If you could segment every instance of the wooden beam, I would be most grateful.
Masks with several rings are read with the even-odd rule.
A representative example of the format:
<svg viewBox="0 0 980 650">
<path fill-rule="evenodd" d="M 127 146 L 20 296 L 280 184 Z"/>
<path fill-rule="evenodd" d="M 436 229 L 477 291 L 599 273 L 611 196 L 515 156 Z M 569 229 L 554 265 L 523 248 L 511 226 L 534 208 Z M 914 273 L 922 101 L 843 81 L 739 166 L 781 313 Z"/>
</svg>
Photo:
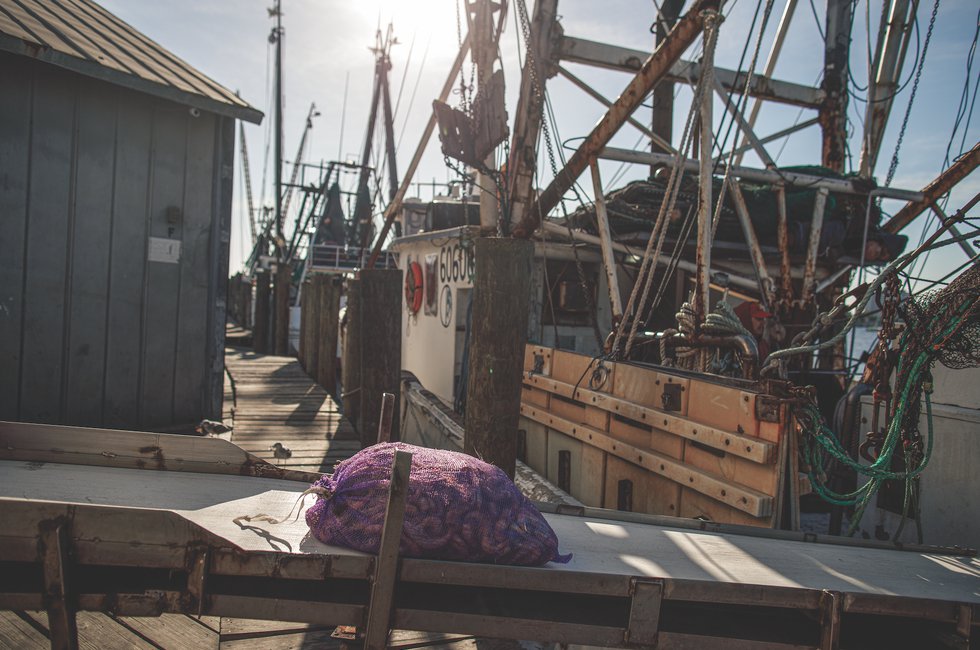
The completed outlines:
<svg viewBox="0 0 980 650">
<path fill-rule="evenodd" d="M 400 394 L 401 348 L 402 272 L 397 269 L 363 269 L 359 274 L 360 294 L 360 314 L 358 324 L 361 339 L 360 354 L 360 401 L 358 430 L 364 447 L 376 444 L 380 421 L 383 395 L 388 392 L 396 396 L 396 403 Z M 390 426 L 394 441 L 398 439 L 398 417 L 396 413 Z"/>
<path fill-rule="evenodd" d="M 319 295 L 317 329 L 315 337 L 317 345 L 315 378 L 328 394 L 335 395 L 337 386 L 337 345 L 339 329 L 339 305 L 342 285 L 340 276 L 326 275 L 315 275 L 315 290 Z"/>
<path fill-rule="evenodd" d="M 772 464 L 776 459 L 778 445 L 764 440 L 707 426 L 603 393 L 581 388 L 540 375 L 524 376 L 524 385 L 576 400 L 587 406 L 593 406 L 609 412 L 664 431 L 761 464 Z"/>
<path fill-rule="evenodd" d="M 68 520 L 62 516 L 51 520 L 41 521 L 39 528 L 40 541 L 39 548 L 41 556 L 44 587 L 44 596 L 48 617 L 52 650 L 76 650 L 79 646 L 76 619 L 76 607 L 70 592 L 70 583 L 68 575 L 70 538 L 68 532 Z"/>
<path fill-rule="evenodd" d="M 375 569 L 371 585 L 371 593 L 366 619 L 364 646 L 364 650 L 382 650 L 386 648 L 388 635 L 391 625 L 393 599 L 398 567 L 398 556 L 406 506 L 412 460 L 412 454 L 401 450 L 396 450 L 394 455 L 389 486 L 389 494 L 378 556 L 375 563 Z"/>
<path fill-rule="evenodd" d="M 355 278 L 347 281 L 347 292 L 348 298 L 346 307 L 344 343 L 342 353 L 342 389 L 341 400 L 344 415 L 356 430 L 361 431 L 360 395 L 361 391 L 361 356 L 362 334 L 361 330 L 362 310 L 360 295 L 361 283 L 359 279 Z"/>
<path fill-rule="evenodd" d="M 253 348 L 256 353 L 265 354 L 269 352 L 270 295 L 270 275 L 268 271 L 263 270 L 256 273 L 255 306 L 255 320 L 253 326 Z"/>
<path fill-rule="evenodd" d="M 522 405 L 520 414 L 525 417 L 647 470 L 748 514 L 759 518 L 771 516 L 773 509 L 773 497 L 749 488 L 725 480 L 687 465 L 680 461 L 621 441 L 602 431 L 552 415 L 540 409 Z"/>
<path fill-rule="evenodd" d="M 279 356 L 289 356 L 290 291 L 291 277 L 291 266 L 286 263 L 279 263 L 276 270 L 274 291 L 275 299 L 275 336 L 274 346 L 275 354 Z"/>
<path fill-rule="evenodd" d="M 515 473 L 521 386 L 519 379 L 523 372 L 524 354 L 527 332 L 531 269 L 534 245 L 529 240 L 478 238 L 475 243 L 475 271 L 472 308 L 472 326 L 469 336 L 470 352 L 466 394 L 464 451 L 501 468 L 513 479 Z"/>
</svg>

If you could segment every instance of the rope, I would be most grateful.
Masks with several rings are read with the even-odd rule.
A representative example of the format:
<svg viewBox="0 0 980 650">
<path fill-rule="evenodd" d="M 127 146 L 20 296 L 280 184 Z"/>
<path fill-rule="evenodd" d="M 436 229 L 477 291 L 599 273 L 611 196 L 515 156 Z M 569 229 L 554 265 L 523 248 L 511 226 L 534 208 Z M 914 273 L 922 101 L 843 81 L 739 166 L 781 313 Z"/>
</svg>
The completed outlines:
<svg viewBox="0 0 980 650">
<path fill-rule="evenodd" d="M 681 179 L 684 173 L 683 169 L 697 111 L 699 100 L 704 92 L 709 92 L 706 73 L 710 73 L 711 66 L 707 62 L 713 61 L 717 40 L 718 32 L 715 21 L 705 20 L 704 59 L 706 64 L 702 66 L 702 78 L 696 88 L 682 138 L 675 157 L 666 192 L 667 199 L 662 202 L 654 228 L 650 234 L 639 271 L 624 312 L 623 318 L 618 325 L 611 352 L 614 358 L 619 356 L 627 321 L 632 321 L 630 331 L 626 342 L 625 355 L 628 356 L 635 338 L 643 308 L 647 301 L 652 283 L 653 268 L 662 248 L 663 240 L 661 230 L 666 231 L 666 216 L 674 210 Z M 637 302 L 641 284 L 643 285 L 643 296 L 641 302 Z M 656 240 L 656 255 L 652 255 Z"/>
</svg>

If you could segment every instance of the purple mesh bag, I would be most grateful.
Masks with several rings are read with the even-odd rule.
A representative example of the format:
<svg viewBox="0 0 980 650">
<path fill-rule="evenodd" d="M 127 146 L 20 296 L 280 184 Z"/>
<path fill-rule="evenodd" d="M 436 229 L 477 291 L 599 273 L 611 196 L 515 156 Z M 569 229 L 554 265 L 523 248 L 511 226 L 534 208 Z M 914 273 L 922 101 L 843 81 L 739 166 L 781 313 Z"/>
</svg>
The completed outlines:
<svg viewBox="0 0 980 650">
<path fill-rule="evenodd" d="M 402 443 L 384 443 L 367 448 L 338 465 L 334 473 L 316 481 L 317 502 L 306 511 L 306 520 L 315 537 L 322 542 L 372 553 L 378 553 L 386 506 L 393 458 L 396 449 L 413 453 L 400 550 L 402 555 L 413 557 L 530 566 L 540 566 L 550 561 L 567 563 L 572 555 L 559 555 L 557 536 L 540 513 L 499 468 L 462 453 L 418 447 Z"/>
</svg>

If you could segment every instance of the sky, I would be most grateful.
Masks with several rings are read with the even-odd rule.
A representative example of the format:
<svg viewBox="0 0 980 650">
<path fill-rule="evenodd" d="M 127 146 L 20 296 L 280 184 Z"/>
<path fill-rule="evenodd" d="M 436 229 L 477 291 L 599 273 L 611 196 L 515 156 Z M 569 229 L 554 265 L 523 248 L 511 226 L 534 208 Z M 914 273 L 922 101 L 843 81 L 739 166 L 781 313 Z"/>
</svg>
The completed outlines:
<svg viewBox="0 0 980 650">
<path fill-rule="evenodd" d="M 366 133 L 373 81 L 375 32 L 391 23 L 398 42 L 392 49 L 391 82 L 399 171 L 406 168 L 459 46 L 459 34 L 466 31 L 465 14 L 458 25 L 458 0 L 283 0 L 284 52 L 284 160 L 293 161 L 311 103 L 317 108 L 304 161 L 359 160 Z M 271 68 L 273 50 L 267 39 L 273 24 L 267 10 L 273 0 L 100 0 L 106 8 L 267 114 L 261 125 L 245 125 L 255 201 L 271 204 L 271 158 L 266 152 L 271 136 Z M 964 88 L 970 49 L 979 25 L 976 0 L 941 0 L 903 142 L 892 187 L 920 189 L 941 172 Z M 655 0 L 559 0 L 558 11 L 565 34 L 649 51 L 654 41 L 649 28 L 656 14 Z M 811 86 L 820 79 L 823 58 L 822 29 L 827 0 L 799 0 L 774 77 Z M 566 157 L 601 116 L 605 109 L 559 76 L 548 81 L 548 92 L 555 116 L 556 139 Z M 850 102 L 852 164 L 857 165 L 865 106 L 861 101 L 868 76 L 868 33 L 875 42 L 881 0 L 856 4 L 851 53 L 854 98 Z M 933 8 L 931 1 L 919 8 L 918 38 L 912 42 L 902 77 L 907 83 L 895 100 L 875 174 L 884 180 L 899 134 Z M 716 55 L 716 65 L 736 69 L 746 41 L 750 39 L 746 67 L 759 32 L 749 30 L 758 3 L 754 0 L 728 0 Z M 516 5 L 511 1 L 499 54 L 507 85 L 508 110 L 512 124 L 518 91 L 523 44 L 517 45 Z M 820 163 L 820 131 L 814 126 L 766 147 L 780 165 Z M 231 270 L 238 270 L 250 247 L 243 195 L 240 158 L 236 158 Z M 630 80 L 631 74 L 567 64 L 568 69 L 613 100 Z M 766 103 L 756 126 L 761 137 L 814 116 L 814 112 Z M 914 270 L 920 277 L 939 278 L 969 259 L 958 247 L 947 247 Z M 415 179 L 443 183 L 452 178 L 433 137 Z M 607 189 L 644 176 L 648 168 L 605 161 L 600 165 Z M 952 157 L 980 140 L 980 106 L 969 122 L 963 116 L 951 152 Z M 946 210 L 951 213 L 980 191 L 980 171 L 954 190 Z M 762 71 L 785 1 L 775 0 L 756 69 Z M 688 87 L 676 87 L 675 140 L 679 137 L 691 98 Z M 638 131 L 625 125 L 611 145 L 638 149 Z M 936 221 L 922 218 L 905 231 L 915 245 L 923 228 L 935 229 Z M 967 107 L 980 80 L 979 64 L 970 71 Z M 544 185 L 551 177 L 543 146 L 539 158 Z M 699 40 L 683 57 L 693 60 L 701 56 Z M 431 196 L 428 188 L 413 187 L 408 195 Z M 748 154 L 742 164 L 761 167 L 756 155 Z M 720 102 L 715 102 L 716 125 L 725 114 Z M 884 211 L 895 212 L 902 203 L 884 202 Z M 649 109 L 641 107 L 635 117 L 649 121 Z M 461 96 L 455 91 L 448 103 L 458 105 Z M 463 76 L 468 79 L 472 68 L 467 61 Z M 591 183 L 579 182 L 589 197 Z"/>
</svg>

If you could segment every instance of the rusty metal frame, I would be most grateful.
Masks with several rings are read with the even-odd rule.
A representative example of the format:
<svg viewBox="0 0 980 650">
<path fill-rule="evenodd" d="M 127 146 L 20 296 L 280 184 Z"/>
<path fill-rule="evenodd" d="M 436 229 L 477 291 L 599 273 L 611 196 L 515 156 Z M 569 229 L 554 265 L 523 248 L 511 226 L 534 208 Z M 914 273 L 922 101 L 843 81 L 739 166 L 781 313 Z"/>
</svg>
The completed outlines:
<svg viewBox="0 0 980 650">
<path fill-rule="evenodd" d="M 600 152 L 635 110 L 640 106 L 651 89 L 669 70 L 702 31 L 703 27 L 702 11 L 718 8 L 718 0 L 698 0 L 678 22 L 645 62 L 611 107 L 603 116 L 596 126 L 526 213 L 515 230 L 516 235 L 527 237 L 540 225 L 541 218 L 549 213 L 588 165 L 588 160 Z"/>
</svg>

